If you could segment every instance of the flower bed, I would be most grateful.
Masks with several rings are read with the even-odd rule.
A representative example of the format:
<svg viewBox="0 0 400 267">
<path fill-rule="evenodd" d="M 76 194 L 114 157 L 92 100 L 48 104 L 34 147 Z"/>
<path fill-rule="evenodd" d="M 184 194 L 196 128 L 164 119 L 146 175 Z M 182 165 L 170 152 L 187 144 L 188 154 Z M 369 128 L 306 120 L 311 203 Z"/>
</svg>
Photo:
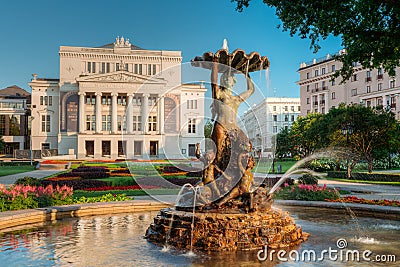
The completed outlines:
<svg viewBox="0 0 400 267">
<path fill-rule="evenodd" d="M 372 205 L 389 206 L 400 207 L 400 201 L 394 200 L 368 200 L 364 198 L 359 198 L 355 196 L 346 196 L 348 197 L 344 197 L 336 199 L 328 199 L 325 201 L 332 202 L 339 202 L 350 203 L 367 204 Z"/>
<path fill-rule="evenodd" d="M 53 181 L 59 181 L 74 180 L 81 180 L 82 178 L 78 176 L 73 176 L 57 177 L 59 176 L 55 177 L 49 178 L 46 180 Z"/>
<path fill-rule="evenodd" d="M 38 208 L 43 207 L 57 205 L 63 205 L 72 203 L 72 199 L 73 189 L 67 186 L 59 186 L 53 187 L 51 184 L 45 187 L 41 186 L 19 185 L 14 185 L 9 188 L 5 188 L 3 184 L 0 188 L 0 210 L 3 211 Z"/>
<path fill-rule="evenodd" d="M 290 186 L 286 183 L 285 183 L 283 188 L 279 188 L 274 195 L 276 199 L 295 200 L 318 201 L 324 201 L 328 199 L 333 200 L 337 199 L 341 196 L 337 190 L 327 188 L 326 185 L 322 186 L 314 185 L 308 185 L 298 184 Z"/>
<path fill-rule="evenodd" d="M 130 190 L 149 189 L 157 189 L 160 187 L 154 186 L 149 186 L 151 185 L 144 186 L 135 185 L 131 186 L 105 186 L 101 187 L 87 188 L 83 190 L 86 191 L 102 191 L 119 190 Z"/>
</svg>

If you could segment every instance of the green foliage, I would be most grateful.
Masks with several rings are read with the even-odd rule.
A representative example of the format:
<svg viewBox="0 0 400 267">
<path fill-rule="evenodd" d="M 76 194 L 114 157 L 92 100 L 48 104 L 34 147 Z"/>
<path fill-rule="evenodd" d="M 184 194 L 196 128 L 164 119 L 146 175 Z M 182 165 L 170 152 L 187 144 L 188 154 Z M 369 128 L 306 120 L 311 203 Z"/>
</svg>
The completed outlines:
<svg viewBox="0 0 400 267">
<path fill-rule="evenodd" d="M 324 159 L 316 159 L 309 162 L 308 163 L 307 168 L 317 172 L 323 172 L 335 170 L 336 166 L 336 162 L 332 161 L 334 160 Z"/>
<path fill-rule="evenodd" d="M 30 161 L 14 161 L 10 162 L 0 162 L 0 166 L 11 166 L 15 167 L 20 166 L 31 166 Z M 38 161 L 34 161 L 32 165 L 35 166 L 39 163 Z"/>
<path fill-rule="evenodd" d="M 291 36 L 297 35 L 301 38 L 307 38 L 311 40 L 310 48 L 317 52 L 320 47 L 319 42 L 331 35 L 341 38 L 343 47 L 348 51 L 341 55 L 335 57 L 343 63 L 342 69 L 337 71 L 336 76 L 341 75 L 345 81 L 350 78 L 353 72 L 353 62 L 360 62 L 364 68 L 378 68 L 382 66 L 391 76 L 395 75 L 394 68 L 400 65 L 400 27 L 399 23 L 400 19 L 400 2 L 395 0 L 375 1 L 377 0 L 338 0 L 334 1 L 326 0 L 321 0 L 317 1 L 311 0 L 293 0 L 289 1 L 275 0 L 262 0 L 267 5 L 276 9 L 276 14 L 282 22 L 282 29 L 289 32 Z M 242 11 L 244 7 L 248 7 L 250 0 L 230 0 L 237 3 L 237 10 Z"/>
<path fill-rule="evenodd" d="M 100 196 L 94 196 L 90 197 L 82 196 L 78 198 L 74 198 L 73 203 L 76 204 L 88 203 L 105 202 L 122 201 L 131 200 L 134 198 L 128 197 L 124 194 L 114 194 L 108 193 Z"/>
<path fill-rule="evenodd" d="M 316 185 L 318 184 L 318 180 L 317 177 L 314 176 L 310 174 L 304 174 L 304 175 L 299 178 L 298 177 L 298 182 L 299 184 L 308 185 Z"/>
<path fill-rule="evenodd" d="M 276 139 L 272 139 L 274 140 L 272 141 L 276 143 L 275 150 L 275 157 L 279 158 L 280 159 L 291 156 L 293 153 L 293 146 L 290 139 L 290 133 L 288 128 L 282 128 L 280 132 L 276 135 Z"/>
<path fill-rule="evenodd" d="M 304 117 L 299 117 L 292 125 L 289 135 L 290 141 L 293 147 L 293 156 L 297 155 L 301 157 L 305 157 L 313 153 L 317 149 L 324 146 L 326 141 L 325 141 L 323 133 L 326 129 L 323 124 L 322 121 L 324 115 L 317 113 L 311 113 Z"/>
<path fill-rule="evenodd" d="M 41 184 L 40 179 L 26 176 L 24 178 L 20 178 L 16 180 L 14 184 L 19 185 L 23 185 L 36 186 L 40 186 Z"/>
<path fill-rule="evenodd" d="M 390 173 L 377 173 L 353 172 L 350 177 L 349 180 L 368 181 L 373 181 L 392 182 L 400 182 L 400 174 Z M 329 172 L 328 171 L 327 176 L 331 178 L 336 178 L 343 179 L 347 178 L 347 173 L 343 171 L 336 171 L 334 172 Z"/>
<path fill-rule="evenodd" d="M 300 185 L 287 186 L 280 189 L 276 191 L 274 195 L 275 199 L 294 200 L 316 201 L 335 200 L 339 198 L 340 196 L 339 192 L 335 190 L 326 188 L 327 186 L 321 187 L 314 185 L 306 185 L 298 184 Z"/>
<path fill-rule="evenodd" d="M 14 185 L 9 188 L 0 187 L 0 207 L 1 211 L 17 210 L 24 209 L 30 209 L 49 206 L 71 204 L 72 202 L 72 188 L 66 187 L 67 186 L 53 188 L 52 186 L 43 187 L 41 186 L 19 185 Z"/>
</svg>

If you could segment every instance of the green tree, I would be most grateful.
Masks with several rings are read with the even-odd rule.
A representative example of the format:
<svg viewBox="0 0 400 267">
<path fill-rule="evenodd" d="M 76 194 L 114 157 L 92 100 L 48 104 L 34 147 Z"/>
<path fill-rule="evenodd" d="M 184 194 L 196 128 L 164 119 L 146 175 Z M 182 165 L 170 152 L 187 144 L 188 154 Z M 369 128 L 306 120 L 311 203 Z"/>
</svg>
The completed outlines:
<svg viewBox="0 0 400 267">
<path fill-rule="evenodd" d="M 334 1 L 328 0 L 262 0 L 265 4 L 276 9 L 276 14 L 282 22 L 283 31 L 289 31 L 291 36 L 297 35 L 311 40 L 310 48 L 317 52 L 320 47 L 319 42 L 331 35 L 341 38 L 343 46 L 348 52 L 335 57 L 343 63 L 343 68 L 335 73 L 336 77 L 340 75 L 347 81 L 353 73 L 353 62 L 360 62 L 364 68 L 378 68 L 382 66 L 391 76 L 395 75 L 394 68 L 400 65 L 400 0 L 338 0 Z M 230 0 L 237 3 L 237 10 L 242 11 L 244 7 L 248 7 L 251 0 Z"/>
<path fill-rule="evenodd" d="M 332 108 L 324 119 L 330 141 L 330 146 L 347 146 L 353 154 L 351 158 L 353 163 L 351 165 L 352 168 L 359 159 L 364 159 L 368 164 L 368 171 L 372 173 L 372 164 L 376 154 L 382 151 L 387 151 L 391 145 L 393 147 L 389 149 L 398 149 L 400 140 L 396 140 L 397 137 L 396 132 L 398 128 L 398 124 L 393 113 L 383 110 L 382 107 L 372 108 L 356 104 L 346 106 L 342 105 L 337 108 Z M 352 131 L 346 136 L 341 133 L 342 129 L 348 129 L 349 125 Z"/>
<path fill-rule="evenodd" d="M 299 117 L 292 125 L 289 136 L 291 145 L 292 145 L 293 149 L 294 156 L 306 157 L 313 153 L 317 149 L 325 146 L 325 129 L 322 122 L 323 114 L 315 113 L 311 113 L 304 117 Z"/>
<path fill-rule="evenodd" d="M 288 157 L 288 156 L 293 154 L 293 147 L 291 144 L 290 135 L 290 131 L 286 128 L 282 128 L 280 132 L 275 136 L 277 137 L 273 139 L 276 144 L 275 153 L 275 157 L 280 158 Z"/>
</svg>

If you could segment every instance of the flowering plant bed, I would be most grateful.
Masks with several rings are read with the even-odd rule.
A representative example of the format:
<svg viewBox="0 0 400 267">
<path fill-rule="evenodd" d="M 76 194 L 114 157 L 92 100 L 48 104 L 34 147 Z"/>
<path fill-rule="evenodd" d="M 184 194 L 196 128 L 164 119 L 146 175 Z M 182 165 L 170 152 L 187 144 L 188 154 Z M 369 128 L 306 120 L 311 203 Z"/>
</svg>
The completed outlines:
<svg viewBox="0 0 400 267">
<path fill-rule="evenodd" d="M 19 185 L 14 185 L 9 188 L 5 188 L 3 184 L 0 187 L 0 210 L 3 211 L 38 208 L 43 207 L 57 205 L 63 205 L 72 203 L 72 199 L 73 189 L 67 186 L 55 186 L 49 185 L 45 187 L 41 186 Z"/>
<path fill-rule="evenodd" d="M 341 196 L 337 190 L 327 188 L 326 185 L 322 186 L 314 185 L 310 185 L 296 184 L 291 186 L 285 183 L 283 188 L 279 188 L 274 194 L 275 199 L 295 200 L 318 201 L 323 201 L 327 199 L 335 200 Z"/>
<path fill-rule="evenodd" d="M 60 177 L 59 176 L 55 177 L 48 178 L 45 180 L 54 181 L 59 181 L 74 180 L 81 180 L 82 178 L 78 176 L 70 176 Z"/>
<path fill-rule="evenodd" d="M 359 198 L 355 196 L 346 196 L 348 197 L 344 197 L 336 199 L 328 199 L 325 201 L 332 202 L 339 202 L 350 203 L 367 204 L 372 205 L 389 206 L 400 207 L 400 201 L 394 200 L 385 200 L 387 199 L 381 200 L 370 200 L 363 198 Z"/>
</svg>

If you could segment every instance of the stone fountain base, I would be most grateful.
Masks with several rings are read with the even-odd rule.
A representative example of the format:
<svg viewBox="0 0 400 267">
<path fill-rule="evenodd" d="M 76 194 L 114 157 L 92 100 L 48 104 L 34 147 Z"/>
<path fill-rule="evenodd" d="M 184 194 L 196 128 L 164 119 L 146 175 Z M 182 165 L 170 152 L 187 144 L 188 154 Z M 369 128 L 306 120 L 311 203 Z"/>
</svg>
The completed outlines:
<svg viewBox="0 0 400 267">
<path fill-rule="evenodd" d="M 192 245 L 193 243 L 193 250 L 210 251 L 256 250 L 263 249 L 265 245 L 271 248 L 283 248 L 295 246 L 308 239 L 309 234 L 302 231 L 301 227 L 297 227 L 294 221 L 287 212 L 272 209 L 268 211 L 257 211 L 249 213 L 240 213 L 232 214 L 222 213 L 200 212 L 195 214 Z M 160 211 L 146 232 L 146 238 L 151 241 L 160 244 L 165 244 L 168 235 L 168 244 L 179 249 L 189 250 L 191 246 L 192 225 L 193 213 L 185 211 L 180 211 L 170 208 L 165 208 Z M 171 225 L 171 218 L 173 221 Z"/>
</svg>

